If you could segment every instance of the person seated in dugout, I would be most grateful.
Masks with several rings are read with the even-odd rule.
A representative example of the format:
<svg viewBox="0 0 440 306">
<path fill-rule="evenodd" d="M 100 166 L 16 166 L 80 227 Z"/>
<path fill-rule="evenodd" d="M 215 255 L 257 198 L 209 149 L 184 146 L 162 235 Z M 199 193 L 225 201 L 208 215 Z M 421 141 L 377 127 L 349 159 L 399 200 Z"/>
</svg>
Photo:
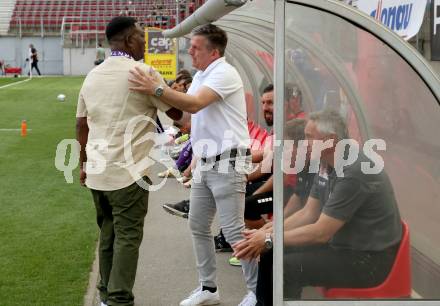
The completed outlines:
<svg viewBox="0 0 440 306">
<path fill-rule="evenodd" d="M 180 70 L 177 76 L 177 77 L 173 83 L 170 87 L 174 90 L 181 92 L 186 93 L 188 89 L 192 82 L 192 78 L 189 73 L 185 70 Z M 178 127 L 180 131 L 180 136 L 184 134 L 188 134 L 190 133 L 191 125 L 191 118 L 190 114 L 186 113 L 185 112 L 181 120 L 177 121 L 174 122 L 174 126 Z"/>
<path fill-rule="evenodd" d="M 296 119 L 300 119 L 298 118 L 304 119 L 306 115 L 303 109 L 302 93 L 298 85 L 289 83 L 285 84 L 285 112 L 287 120 Z"/>
<path fill-rule="evenodd" d="M 285 129 L 286 133 L 284 145 L 286 149 L 293 149 L 289 157 L 283 157 L 284 161 L 283 169 L 294 168 L 287 171 L 299 172 L 295 174 L 284 175 L 284 182 L 290 177 L 295 178 L 295 185 L 293 195 L 290 191 L 289 185 L 284 184 L 284 199 L 289 198 L 284 208 L 284 214 L 286 218 L 303 207 L 309 195 L 314 180 L 315 174 L 308 171 L 310 161 L 309 154 L 304 154 L 306 147 L 306 143 L 300 141 L 304 140 L 304 129 L 306 122 L 304 119 L 294 119 L 287 122 Z M 245 208 L 245 222 L 248 228 L 260 228 L 265 221 L 262 218 L 261 214 L 268 213 L 273 211 L 273 193 L 272 191 L 270 198 L 261 198 L 256 201 L 257 193 L 252 196 L 246 197 Z M 272 261 L 271 249 L 266 256 L 265 265 L 271 264 L 266 270 L 271 267 Z M 272 177 L 268 180 L 272 181 L 269 187 L 273 190 Z M 267 226 L 271 226 L 271 221 Z M 291 194 L 290 197 L 285 194 Z"/>
<path fill-rule="evenodd" d="M 296 169 L 292 169 L 295 165 L 299 141 L 304 140 L 304 129 L 306 122 L 304 119 L 292 119 L 286 123 L 286 135 L 285 140 L 289 140 L 285 144 L 291 146 L 291 158 L 285 161 L 284 169 L 289 169 L 289 173 L 284 173 L 284 198 L 289 199 L 286 205 L 285 212 L 291 214 L 301 208 L 305 202 L 302 189 L 308 189 L 309 191 L 315 174 L 308 172 L 307 166 L 303 170 L 296 173 Z M 244 215 L 247 228 L 256 229 L 261 227 L 266 223 L 261 215 L 273 213 L 273 175 L 268 180 L 251 195 L 246 197 L 245 204 L 245 211 Z M 308 166 L 308 157 L 304 156 L 303 164 Z"/>
<path fill-rule="evenodd" d="M 176 78 L 171 87 L 173 89 L 180 92 L 186 92 L 192 82 L 192 77 L 185 74 L 181 74 Z"/>
<path fill-rule="evenodd" d="M 247 228 L 257 229 L 264 225 L 265 221 L 262 216 L 264 214 L 269 214 L 273 212 L 273 180 L 271 163 L 272 159 L 272 148 L 270 148 L 270 155 L 266 157 L 262 162 L 263 155 L 268 155 L 262 151 L 253 153 L 253 162 L 260 162 L 253 175 L 257 175 L 263 171 L 268 177 L 266 182 L 252 193 L 246 197 L 245 212 L 245 222 Z M 304 119 L 306 115 L 302 107 L 302 96 L 301 91 L 298 85 L 291 83 L 286 83 L 284 87 L 285 93 L 285 108 L 286 118 L 291 121 L 291 129 L 295 130 L 294 126 L 302 123 L 299 121 L 294 122 L 295 119 Z M 271 84 L 264 89 L 261 101 L 261 106 L 265 120 L 268 126 L 272 128 L 273 122 L 273 85 Z M 295 175 L 297 174 L 287 173 L 284 176 L 284 198 L 287 199 L 293 194 L 298 179 L 302 180 L 308 178 L 303 174 Z M 293 134 L 298 135 L 298 131 L 303 135 L 304 125 L 300 127 Z M 297 144 L 299 139 L 293 138 L 289 138 Z M 289 210 L 293 209 L 292 202 L 288 206 Z M 296 147 L 294 144 L 293 148 L 296 153 Z M 269 160 L 269 167 L 263 166 L 268 164 Z M 272 132 L 270 137 L 273 137 Z"/>
<path fill-rule="evenodd" d="M 350 160 L 354 145 L 348 151 L 346 146 L 335 146 L 339 141 L 348 138 L 346 123 L 336 110 L 325 110 L 311 114 L 305 128 L 305 135 L 308 142 L 308 154 L 315 156 L 316 152 L 312 152 L 312 141 L 327 141 L 332 142 L 331 146 L 323 149 L 319 157 L 321 163 L 307 201 L 303 208 L 284 220 L 284 291 L 286 299 L 300 299 L 303 286 L 321 286 L 333 288 L 347 287 L 362 288 L 377 286 L 384 281 L 392 267 L 402 235 L 402 228 L 400 215 L 391 183 L 383 168 L 383 161 L 377 153 L 361 147 L 357 158 Z M 259 272 L 257 290 L 257 305 L 272 305 L 272 256 L 271 251 L 273 230 L 270 222 L 259 230 L 248 230 L 243 232 L 244 239 L 233 245 L 235 255 L 239 258 L 253 258 L 260 256 Z"/>
</svg>

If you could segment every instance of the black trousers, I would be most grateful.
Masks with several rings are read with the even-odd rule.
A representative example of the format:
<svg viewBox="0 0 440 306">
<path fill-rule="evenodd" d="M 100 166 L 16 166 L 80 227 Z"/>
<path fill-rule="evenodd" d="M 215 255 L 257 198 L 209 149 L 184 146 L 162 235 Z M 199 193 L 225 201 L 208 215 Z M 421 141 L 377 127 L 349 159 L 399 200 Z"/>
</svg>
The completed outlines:
<svg viewBox="0 0 440 306">
<path fill-rule="evenodd" d="M 302 288 L 306 286 L 320 286 L 334 288 L 366 288 L 378 285 L 384 281 L 392 267 L 398 247 L 398 245 L 389 248 L 383 251 L 359 251 L 333 248 L 328 245 L 319 246 L 296 248 L 286 248 L 284 256 L 284 300 L 301 299 Z M 272 287 L 273 279 L 272 275 L 273 269 L 273 252 L 268 252 L 261 255 L 260 259 L 257 289 L 257 306 L 273 306 L 273 294 Z"/>
<path fill-rule="evenodd" d="M 246 197 L 250 196 L 260 187 L 265 183 L 265 180 L 261 179 L 256 181 L 250 182 L 249 181 L 246 185 L 246 191 L 245 195 Z"/>
<path fill-rule="evenodd" d="M 250 220 L 259 220 L 262 218 L 261 215 L 266 214 L 273 213 L 273 191 L 268 191 L 270 192 L 266 192 L 254 195 L 246 193 L 245 206 L 245 211 L 244 215 L 245 219 Z M 288 186 L 284 186 L 284 202 L 287 203 L 287 201 L 293 193 L 294 189 Z M 257 190 L 256 188 L 254 192 Z"/>
<path fill-rule="evenodd" d="M 41 75 L 40 71 L 38 67 L 38 62 L 32 62 L 31 65 L 31 71 L 34 67 L 35 68 L 39 76 L 40 75 Z"/>
<path fill-rule="evenodd" d="M 266 192 L 254 195 L 247 196 L 245 199 L 245 210 L 244 215 L 245 219 L 250 220 L 261 220 L 261 215 L 271 213 L 273 212 L 273 193 L 271 190 L 270 192 Z"/>
</svg>

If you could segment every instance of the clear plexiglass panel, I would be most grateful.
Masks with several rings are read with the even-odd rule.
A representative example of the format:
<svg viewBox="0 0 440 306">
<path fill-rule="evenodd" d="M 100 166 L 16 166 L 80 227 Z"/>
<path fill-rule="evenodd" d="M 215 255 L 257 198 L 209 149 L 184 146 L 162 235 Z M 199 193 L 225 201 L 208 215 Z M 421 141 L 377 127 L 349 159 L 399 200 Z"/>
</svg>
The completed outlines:
<svg viewBox="0 0 440 306">
<path fill-rule="evenodd" d="M 228 32 L 228 38 L 229 42 L 228 44 L 227 53 L 230 57 L 227 56 L 228 61 L 235 67 L 236 67 L 242 78 L 244 83 L 245 89 L 247 108 L 247 116 L 249 121 L 253 121 L 265 127 L 265 124 L 261 114 L 260 104 L 259 100 L 262 89 L 272 81 L 272 68 L 268 66 L 267 62 L 260 56 L 260 53 L 265 53 L 264 49 L 255 42 L 245 37 L 241 36 L 236 32 Z"/>
<path fill-rule="evenodd" d="M 401 218 L 408 224 L 411 238 L 412 283 L 413 295 L 420 296 L 424 299 L 440 298 L 434 282 L 439 280 L 440 262 L 440 139 L 438 132 L 440 125 L 440 110 L 439 103 L 421 77 L 399 54 L 375 36 L 350 22 L 335 15 L 313 8 L 286 2 L 285 41 L 285 75 L 286 79 L 285 130 L 289 129 L 290 119 L 307 115 L 311 112 L 327 108 L 335 109 L 345 118 L 349 131 L 349 136 L 359 142 L 361 146 L 369 139 L 383 139 L 386 144 L 386 150 L 377 152 L 383 157 L 385 170 L 391 181 Z M 303 279 L 295 279 L 303 267 L 299 266 L 297 272 L 289 262 L 297 249 L 285 245 L 284 254 L 285 284 L 297 281 L 305 286 L 301 295 L 292 295 L 289 288 L 285 288 L 285 299 L 319 299 L 323 297 L 317 289 L 323 281 L 316 277 L 307 278 L 307 273 L 302 274 Z M 285 176 L 284 184 L 286 192 L 285 203 L 289 198 L 289 190 L 292 179 Z M 295 101 L 291 97 L 296 95 L 301 92 L 301 102 Z M 304 113 L 298 113 L 298 106 Z M 313 270 L 309 273 L 319 273 Z"/>
</svg>

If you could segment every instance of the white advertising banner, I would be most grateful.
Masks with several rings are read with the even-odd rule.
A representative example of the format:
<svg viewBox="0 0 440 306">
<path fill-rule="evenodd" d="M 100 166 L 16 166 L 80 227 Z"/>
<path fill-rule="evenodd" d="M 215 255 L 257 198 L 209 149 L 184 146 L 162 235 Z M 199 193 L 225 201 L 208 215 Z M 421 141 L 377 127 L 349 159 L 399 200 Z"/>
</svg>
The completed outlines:
<svg viewBox="0 0 440 306">
<path fill-rule="evenodd" d="M 440 61 L 440 0 L 432 0 L 431 3 L 431 60 Z"/>
<path fill-rule="evenodd" d="M 416 35 L 420 29 L 422 24 L 427 4 L 427 0 L 358 0 L 357 7 L 362 11 L 371 16 L 397 33 L 398 35 L 407 40 Z"/>
</svg>

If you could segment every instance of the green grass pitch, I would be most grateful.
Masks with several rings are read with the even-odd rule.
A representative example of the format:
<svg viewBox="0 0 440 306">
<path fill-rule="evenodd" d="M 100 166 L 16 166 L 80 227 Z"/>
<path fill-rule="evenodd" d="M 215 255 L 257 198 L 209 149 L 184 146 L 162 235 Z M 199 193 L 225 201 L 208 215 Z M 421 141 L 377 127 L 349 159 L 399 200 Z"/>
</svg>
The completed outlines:
<svg viewBox="0 0 440 306">
<path fill-rule="evenodd" d="M 15 305 L 68 306 L 82 305 L 96 246 L 97 230 L 95 223 L 95 214 L 91 196 L 88 190 L 78 185 L 78 170 L 74 170 L 74 184 L 66 184 L 63 173 L 57 170 L 54 163 L 57 144 L 63 139 L 75 139 L 75 116 L 77 97 L 83 78 L 77 77 L 50 77 L 48 78 L 34 78 L 29 81 L 0 89 L 0 305 L 5 306 Z M 19 129 L 22 119 L 26 119 L 29 131 L 27 137 L 21 137 Z M 66 102 L 59 102 L 56 98 L 61 92 L 67 96 Z M 0 86 L 18 80 L 5 78 L 0 80 Z"/>
</svg>

